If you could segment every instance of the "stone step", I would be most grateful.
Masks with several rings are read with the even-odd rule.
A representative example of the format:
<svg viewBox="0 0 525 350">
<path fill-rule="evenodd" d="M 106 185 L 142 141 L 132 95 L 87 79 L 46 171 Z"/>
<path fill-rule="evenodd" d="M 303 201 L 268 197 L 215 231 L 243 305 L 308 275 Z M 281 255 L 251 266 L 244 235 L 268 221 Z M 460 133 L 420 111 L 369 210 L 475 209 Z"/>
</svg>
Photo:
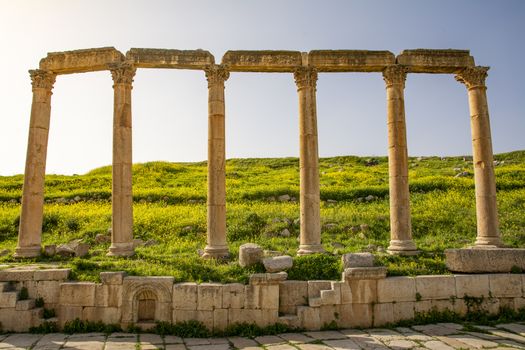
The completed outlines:
<svg viewBox="0 0 525 350">
<path fill-rule="evenodd" d="M 16 301 L 15 309 L 19 311 L 21 311 L 30 310 L 35 308 L 35 299 L 26 299 L 24 300 L 20 300 Z"/>
</svg>

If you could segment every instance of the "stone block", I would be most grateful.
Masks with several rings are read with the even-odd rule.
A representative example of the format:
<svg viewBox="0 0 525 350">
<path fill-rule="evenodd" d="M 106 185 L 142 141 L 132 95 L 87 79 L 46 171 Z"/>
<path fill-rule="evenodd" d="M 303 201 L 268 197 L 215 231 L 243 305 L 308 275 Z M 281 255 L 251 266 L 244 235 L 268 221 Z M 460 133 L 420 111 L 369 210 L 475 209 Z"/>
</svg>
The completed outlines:
<svg viewBox="0 0 525 350">
<path fill-rule="evenodd" d="M 262 309 L 261 312 L 261 317 L 260 315 L 261 320 L 259 324 L 260 326 L 265 327 L 277 323 L 279 318 L 279 314 L 278 309 Z"/>
<path fill-rule="evenodd" d="M 107 70 L 109 64 L 124 62 L 124 55 L 114 48 L 112 47 L 105 47 L 103 48 L 98 48 L 59 52 L 48 53 L 47 56 L 40 61 L 40 69 L 51 71 L 57 74 L 64 74 L 85 72 Z"/>
<path fill-rule="evenodd" d="M 340 314 L 339 305 L 322 305 L 319 309 L 319 318 L 321 326 L 322 327 L 326 326 L 334 322 L 338 324 L 340 316 Z"/>
<path fill-rule="evenodd" d="M 38 318 L 39 314 L 34 312 L 34 310 L 20 311 L 15 310 L 15 308 L 6 308 L 1 310 L 0 315 L 0 322 L 2 325 L 4 331 L 19 332 L 28 332 L 29 328 L 36 325 Z"/>
<path fill-rule="evenodd" d="M 116 324 L 120 323 L 120 313 L 118 308 L 114 307 L 84 307 L 82 313 L 82 319 L 95 322 L 102 322 L 106 324 Z"/>
<path fill-rule="evenodd" d="M 278 284 L 282 281 L 286 280 L 288 276 L 286 272 L 282 271 L 283 272 L 271 273 L 262 273 L 252 274 L 249 279 L 249 284 L 251 285 L 266 284 Z"/>
<path fill-rule="evenodd" d="M 525 298 L 520 297 L 518 298 L 514 298 L 514 309 L 517 310 L 524 308 L 525 308 Z"/>
<path fill-rule="evenodd" d="M 68 282 L 66 283 L 60 283 L 60 294 L 59 301 L 61 305 L 80 306 L 95 306 L 95 283 L 87 282 Z"/>
<path fill-rule="evenodd" d="M 124 272 L 101 272 L 100 275 L 101 280 L 102 284 L 113 285 L 122 285 L 124 277 L 126 277 L 126 273 Z"/>
<path fill-rule="evenodd" d="M 455 275 L 456 293 L 457 298 L 464 298 L 464 296 L 475 297 L 489 297 L 489 275 Z"/>
<path fill-rule="evenodd" d="M 452 296 L 456 296 L 455 280 L 453 276 L 428 275 L 430 276 L 418 276 L 415 278 L 416 284 L 416 294 L 417 292 L 422 300 L 437 299 L 448 299 Z"/>
<path fill-rule="evenodd" d="M 35 268 L 30 268 L 25 267 L 21 268 L 15 268 L 0 270 L 0 282 L 4 281 L 5 283 L 10 281 L 14 282 L 27 281 L 32 281 L 34 276 Z"/>
<path fill-rule="evenodd" d="M 0 308 L 15 308 L 17 300 L 17 292 L 2 292 L 4 293 L 0 293 Z"/>
<path fill-rule="evenodd" d="M 214 57 L 210 52 L 203 50 L 186 50 L 164 49 L 132 48 L 126 53 L 126 59 L 132 61 L 136 67 L 145 68 L 168 68 L 191 69 L 203 69 L 206 67 L 215 63 Z"/>
<path fill-rule="evenodd" d="M 517 267 L 525 271 L 525 249 L 521 248 L 498 248 L 494 249 L 449 249 L 445 250 L 446 265 L 449 270 L 454 272 L 473 273 L 486 273 L 511 272 L 513 267 Z"/>
<path fill-rule="evenodd" d="M 245 295 L 244 294 L 244 285 L 239 283 L 233 283 L 231 284 L 227 284 L 223 285 L 223 289 L 222 308 L 226 309 L 229 308 L 243 308 L 244 306 Z"/>
<path fill-rule="evenodd" d="M 382 267 L 367 267 L 345 268 L 344 271 L 344 280 L 374 280 L 383 279 L 386 277 L 387 271 L 386 267 L 380 266 Z"/>
<path fill-rule="evenodd" d="M 303 329 L 310 330 L 319 330 L 322 325 L 320 319 L 320 308 L 314 308 L 306 306 L 297 306 L 297 315 L 299 318 L 299 324 L 301 324 Z"/>
<path fill-rule="evenodd" d="M 225 53 L 222 59 L 222 64 L 226 64 L 231 71 L 262 72 L 292 72 L 298 67 L 302 66 L 302 54 L 298 51 L 273 51 L 269 50 L 249 51 L 232 51 L 230 50 Z"/>
<path fill-rule="evenodd" d="M 180 283 L 173 286 L 173 308 L 177 310 L 197 310 L 197 283 Z"/>
<path fill-rule="evenodd" d="M 519 274 L 490 274 L 489 277 L 489 285 L 490 291 L 493 297 L 518 297 L 522 296 L 522 276 Z"/>
<path fill-rule="evenodd" d="M 361 253 L 348 253 L 343 255 L 341 259 L 342 259 L 343 267 L 344 269 L 348 268 L 365 267 L 374 267 L 374 258 L 373 254 L 366 252 Z"/>
<path fill-rule="evenodd" d="M 378 303 L 373 305 L 373 314 L 374 312 L 373 325 L 374 327 L 378 327 L 394 323 L 393 307 L 393 303 Z"/>
<path fill-rule="evenodd" d="M 361 328 L 367 328 L 371 327 L 374 319 L 373 314 L 373 308 L 372 304 L 344 304 L 339 307 L 340 311 L 340 317 L 338 325 L 341 327 L 352 328 L 358 327 Z"/>
<path fill-rule="evenodd" d="M 122 285 L 113 285 L 97 284 L 95 288 L 95 306 L 106 307 L 120 307 L 122 304 Z"/>
<path fill-rule="evenodd" d="M 198 285 L 197 292 L 197 310 L 212 310 L 222 308 L 222 297 L 223 295 L 222 284 L 208 283 L 205 283 Z"/>
<path fill-rule="evenodd" d="M 261 322 L 262 314 L 262 310 L 258 309 L 259 310 L 251 309 L 228 309 L 228 321 L 229 325 L 237 323 L 247 323 L 251 324 L 254 323 L 258 324 Z"/>
<path fill-rule="evenodd" d="M 261 309 L 261 289 L 265 286 L 263 285 L 246 285 L 245 288 L 245 301 L 244 308 L 247 309 Z"/>
<path fill-rule="evenodd" d="M 213 329 L 214 319 L 214 310 L 197 310 L 196 313 L 197 321 L 199 321 L 204 324 L 207 329 L 211 330 Z"/>
<path fill-rule="evenodd" d="M 340 304 L 340 292 L 338 295 L 337 291 L 333 290 L 322 290 L 320 293 L 320 297 L 321 305 L 333 305 Z"/>
<path fill-rule="evenodd" d="M 213 330 L 216 331 L 223 331 L 227 328 L 228 324 L 228 310 L 226 309 L 216 309 L 214 310 L 213 311 Z"/>
<path fill-rule="evenodd" d="M 377 280 L 351 280 L 347 282 L 351 290 L 352 299 L 352 303 L 363 304 L 368 304 L 377 302 Z"/>
<path fill-rule="evenodd" d="M 245 243 L 239 247 L 239 265 L 242 267 L 246 267 L 254 265 L 261 262 L 263 258 L 263 251 L 262 247 L 257 244 L 251 243 Z"/>
<path fill-rule="evenodd" d="M 449 299 L 447 300 L 443 299 L 441 300 L 431 300 L 431 308 L 436 310 L 440 312 L 449 311 L 454 311 L 455 307 L 454 306 L 457 301 L 459 304 L 459 300 L 455 299 Z"/>
<path fill-rule="evenodd" d="M 18 300 L 16 303 L 15 310 L 20 311 L 26 311 L 35 308 L 35 300 L 33 299 L 27 299 L 25 300 Z"/>
<path fill-rule="evenodd" d="M 411 302 L 416 301 L 416 290 L 415 279 L 412 277 L 406 277 L 391 277 L 380 280 L 377 281 L 377 289 L 378 301 L 379 303 L 400 302 Z"/>
<path fill-rule="evenodd" d="M 57 316 L 58 316 L 60 328 L 62 328 L 67 321 L 72 321 L 78 318 L 78 319 L 82 319 L 82 314 L 83 308 L 82 306 L 62 305 L 58 308 Z"/>
<path fill-rule="evenodd" d="M 272 285 L 260 286 L 260 309 L 270 309 L 277 310 L 279 307 L 279 285 L 271 284 Z"/>
<path fill-rule="evenodd" d="M 31 281 L 24 281 L 18 282 L 17 290 L 18 288 L 18 290 L 23 287 L 24 288 L 26 288 L 28 292 L 29 298 L 37 298 L 37 292 L 38 282 L 33 280 L 29 280 Z"/>
<path fill-rule="evenodd" d="M 308 282 L 307 280 L 308 290 L 308 299 L 316 298 L 320 298 L 320 291 L 323 290 L 331 290 L 331 281 L 315 280 L 309 280 Z"/>
<path fill-rule="evenodd" d="M 44 280 L 38 282 L 37 287 L 37 291 L 38 297 L 43 297 L 45 304 L 55 304 L 59 303 L 60 293 L 60 282 L 55 280 Z"/>
<path fill-rule="evenodd" d="M 353 302 L 353 298 L 351 289 L 348 282 L 342 282 L 340 286 L 341 296 L 341 304 L 348 304 Z"/>
<path fill-rule="evenodd" d="M 308 305 L 308 281 L 297 281 L 293 280 L 291 281 L 284 281 L 279 284 L 279 312 L 286 314 L 296 314 L 296 307 L 300 305 Z"/>
<path fill-rule="evenodd" d="M 389 65 L 395 64 L 395 58 L 394 54 L 388 51 L 349 50 L 311 50 L 308 55 L 308 63 L 321 72 L 379 72 Z"/>
<path fill-rule="evenodd" d="M 393 319 L 394 323 L 404 320 L 410 320 L 414 318 L 415 316 L 415 302 L 396 302 L 394 303 L 393 304 Z"/>
<path fill-rule="evenodd" d="M 55 269 L 35 270 L 34 273 L 34 280 L 37 281 L 63 281 L 67 280 L 71 271 L 72 270 L 68 268 L 66 269 Z"/>
<path fill-rule="evenodd" d="M 415 313 L 425 313 L 429 312 L 432 308 L 432 304 L 431 300 L 426 300 L 422 301 L 417 301 L 414 306 L 414 309 Z"/>
<path fill-rule="evenodd" d="M 172 317 L 173 323 L 182 322 L 192 320 L 197 320 L 197 310 L 190 310 L 175 309 L 172 313 Z"/>
<path fill-rule="evenodd" d="M 278 256 L 274 257 L 269 257 L 262 260 L 264 266 L 267 272 L 272 273 L 284 271 L 290 269 L 293 265 L 293 261 L 292 257 L 288 256 Z"/>
<path fill-rule="evenodd" d="M 456 73 L 466 67 L 470 67 L 475 65 L 473 58 L 468 50 L 457 50 L 447 49 L 443 50 L 425 49 L 416 49 L 414 50 L 404 50 L 396 59 L 398 64 L 409 66 L 410 72 L 427 73 Z"/>
</svg>

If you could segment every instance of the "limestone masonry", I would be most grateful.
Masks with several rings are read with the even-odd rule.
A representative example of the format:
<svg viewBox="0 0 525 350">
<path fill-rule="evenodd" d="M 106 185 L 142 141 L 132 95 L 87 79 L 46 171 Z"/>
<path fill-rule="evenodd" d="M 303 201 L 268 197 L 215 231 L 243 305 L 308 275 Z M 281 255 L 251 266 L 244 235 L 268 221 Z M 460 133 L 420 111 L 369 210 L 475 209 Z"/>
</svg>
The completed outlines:
<svg viewBox="0 0 525 350">
<path fill-rule="evenodd" d="M 53 85 L 58 75 L 108 70 L 113 78 L 114 100 L 112 215 L 111 245 L 107 255 L 118 256 L 133 256 L 132 137 L 132 83 L 137 68 L 165 68 L 202 70 L 208 85 L 208 155 L 207 242 L 202 258 L 226 258 L 229 253 L 226 231 L 225 132 L 225 86 L 231 72 L 278 72 L 293 75 L 297 88 L 299 104 L 300 183 L 300 233 L 298 254 L 321 253 L 320 196 L 316 94 L 318 74 L 334 72 L 362 72 L 381 73 L 386 85 L 391 238 L 388 250 L 391 254 L 413 255 L 419 252 L 412 238 L 404 96 L 405 81 L 409 73 L 455 74 L 455 79 L 466 86 L 469 100 L 475 181 L 477 238 L 472 249 L 447 250 L 447 267 L 454 272 L 474 272 L 491 274 L 400 277 L 386 278 L 386 268 L 373 266 L 373 258 L 366 255 L 347 257 L 341 281 L 288 281 L 285 272 L 252 275 L 248 284 L 174 283 L 173 277 L 131 277 L 122 272 L 102 272 L 101 283 L 68 282 L 69 269 L 41 269 L 28 267 L 0 270 L 0 322 L 5 330 L 25 331 L 44 322 L 40 298 L 45 308 L 57 310 L 55 320 L 61 327 L 68 321 L 77 319 L 119 324 L 125 327 L 134 324 L 147 329 L 157 321 L 177 322 L 189 320 L 201 320 L 209 329 L 220 330 L 235 323 L 254 322 L 263 327 L 277 322 L 314 331 L 334 322 L 340 327 L 362 327 L 379 326 L 411 318 L 418 312 L 451 310 L 463 315 L 472 307 L 472 298 L 479 298 L 475 306 L 496 314 L 501 306 L 517 310 L 525 306 L 525 274 L 498 274 L 525 267 L 525 249 L 503 249 L 498 221 L 491 135 L 485 83 L 488 67 L 477 66 L 467 50 L 406 50 L 397 56 L 387 51 L 342 50 L 286 51 L 227 51 L 219 65 L 208 51 L 131 48 L 125 55 L 110 47 L 51 53 L 40 61 L 39 69 L 30 70 L 33 94 L 18 244 L 15 254 L 18 258 L 34 257 L 40 255 L 44 198 L 44 182 Z M 256 246 L 245 246 L 246 254 L 241 256 L 241 264 L 247 265 L 260 256 Z M 29 299 L 21 298 L 23 287 L 29 292 Z M 289 264 L 290 257 L 282 257 L 280 263 Z"/>
</svg>

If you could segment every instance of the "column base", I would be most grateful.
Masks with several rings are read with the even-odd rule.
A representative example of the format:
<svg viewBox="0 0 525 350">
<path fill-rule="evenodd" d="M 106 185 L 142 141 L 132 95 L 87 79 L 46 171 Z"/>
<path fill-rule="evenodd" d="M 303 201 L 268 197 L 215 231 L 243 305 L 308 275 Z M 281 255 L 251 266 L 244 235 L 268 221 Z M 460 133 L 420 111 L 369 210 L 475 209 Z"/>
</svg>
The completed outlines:
<svg viewBox="0 0 525 350">
<path fill-rule="evenodd" d="M 131 243 L 112 243 L 108 251 L 107 256 L 118 256 L 127 257 L 135 255 L 134 248 L 132 241 Z"/>
<path fill-rule="evenodd" d="M 306 255 L 320 253 L 325 253 L 325 251 L 322 245 L 320 244 L 300 244 L 298 252 L 297 250 L 297 255 Z"/>
<path fill-rule="evenodd" d="M 229 256 L 228 246 L 206 246 L 203 253 L 201 257 L 205 259 L 227 259 Z"/>
<path fill-rule="evenodd" d="M 390 241 L 390 245 L 387 249 L 387 252 L 392 255 L 397 255 L 412 256 L 417 255 L 421 252 L 416 248 L 414 241 L 410 239 L 411 240 L 392 240 Z"/>
<path fill-rule="evenodd" d="M 494 236 L 491 236 L 487 237 L 477 237 L 475 244 L 473 248 L 487 249 L 503 247 L 504 246 L 501 240 L 501 237 L 497 236 L 493 237 Z"/>
<path fill-rule="evenodd" d="M 19 246 L 15 249 L 15 253 L 13 255 L 13 257 L 18 258 L 28 258 L 37 257 L 41 255 L 41 246 L 39 245 L 34 246 L 21 247 Z"/>
</svg>

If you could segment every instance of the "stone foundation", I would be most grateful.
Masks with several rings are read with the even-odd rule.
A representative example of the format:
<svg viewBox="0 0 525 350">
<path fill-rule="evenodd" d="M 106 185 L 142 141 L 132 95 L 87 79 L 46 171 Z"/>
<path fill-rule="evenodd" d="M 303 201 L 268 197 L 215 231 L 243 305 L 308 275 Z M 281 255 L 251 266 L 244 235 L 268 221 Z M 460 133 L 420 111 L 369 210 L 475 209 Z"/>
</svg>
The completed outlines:
<svg viewBox="0 0 525 350">
<path fill-rule="evenodd" d="M 502 305 L 516 310 L 525 306 L 525 274 L 442 275 L 386 278 L 383 270 L 361 268 L 359 272 L 348 268 L 341 281 L 288 281 L 286 273 L 262 274 L 252 275 L 248 284 L 188 283 L 174 283 L 173 277 L 145 277 L 127 276 L 122 272 L 101 272 L 101 283 L 67 281 L 70 269 L 56 269 L 40 270 L 32 268 L 0 270 L 0 321 L 4 330 L 21 332 L 47 321 L 57 322 L 60 327 L 71 320 L 100 321 L 109 324 L 120 324 L 123 328 L 133 324 L 146 329 L 153 326 L 156 321 L 176 322 L 198 320 L 211 330 L 223 330 L 229 325 L 245 322 L 266 326 L 276 323 L 281 323 L 310 330 L 318 330 L 326 324 L 335 323 L 340 327 L 376 327 L 414 318 L 415 314 L 435 309 L 439 311 L 450 310 L 463 316 L 468 310 L 466 297 L 480 298 L 482 308 L 491 313 L 497 313 Z M 45 308 L 56 310 L 56 318 L 43 320 L 43 307 L 35 307 L 36 298 L 43 298 Z M 27 288 L 29 299 L 19 301 L 20 289 Z"/>
</svg>

